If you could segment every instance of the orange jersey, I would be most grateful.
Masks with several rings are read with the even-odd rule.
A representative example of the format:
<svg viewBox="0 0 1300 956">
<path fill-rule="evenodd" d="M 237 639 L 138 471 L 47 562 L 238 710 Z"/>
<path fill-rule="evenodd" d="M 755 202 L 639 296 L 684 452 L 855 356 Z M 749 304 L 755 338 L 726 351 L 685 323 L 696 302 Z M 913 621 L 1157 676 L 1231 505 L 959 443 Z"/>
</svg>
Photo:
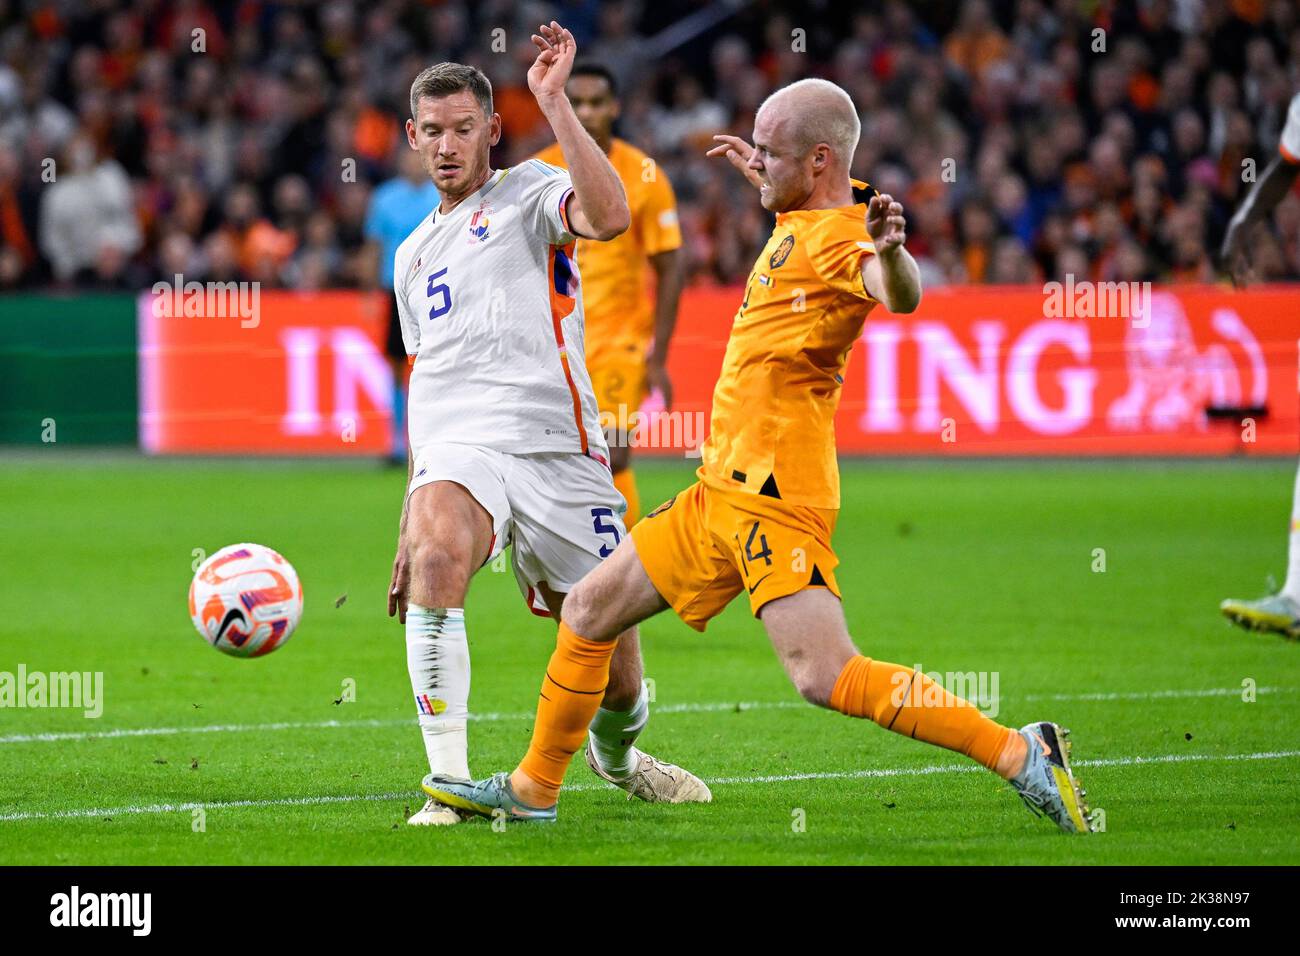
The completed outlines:
<svg viewBox="0 0 1300 956">
<path fill-rule="evenodd" d="M 666 176 L 643 151 L 620 139 L 614 137 L 608 157 L 624 185 L 632 215 L 629 230 L 607 243 L 579 237 L 577 251 L 586 323 L 586 351 L 589 365 L 599 363 L 601 355 L 632 345 L 643 355 L 654 333 L 653 301 L 648 292 L 648 257 L 680 247 L 682 242 L 673 190 Z M 537 155 L 542 161 L 562 167 L 566 166 L 558 142 Z"/>
<path fill-rule="evenodd" d="M 775 227 L 748 278 L 744 299 L 735 317 L 713 401 L 710 434 L 702 450 L 701 480 L 715 487 L 777 496 L 790 504 L 827 509 L 839 507 L 839 481 L 833 421 L 839 401 L 846 362 L 874 300 L 866 291 L 861 274 L 862 258 L 875 252 L 865 225 L 868 186 L 854 180 L 856 205 L 830 209 L 800 210 L 778 214 Z"/>
</svg>

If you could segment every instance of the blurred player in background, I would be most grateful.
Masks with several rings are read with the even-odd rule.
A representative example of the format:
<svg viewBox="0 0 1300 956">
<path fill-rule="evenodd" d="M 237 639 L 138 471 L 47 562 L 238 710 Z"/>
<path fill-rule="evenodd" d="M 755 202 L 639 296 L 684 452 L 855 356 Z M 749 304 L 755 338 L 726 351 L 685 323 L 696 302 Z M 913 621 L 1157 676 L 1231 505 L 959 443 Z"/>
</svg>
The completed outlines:
<svg viewBox="0 0 1300 956">
<path fill-rule="evenodd" d="M 834 425 L 847 360 L 869 311 L 879 302 L 893 312 L 912 312 L 922 296 L 919 268 L 906 249 L 903 206 L 848 175 L 860 134 L 859 114 L 847 93 L 829 81 L 808 78 L 777 91 L 762 104 L 754 121 L 754 145 L 723 135 L 708 155 L 726 157 L 759 190 L 762 206 L 778 215 L 771 237 L 754 265 L 729 338 L 697 482 L 647 516 L 611 556 L 569 593 L 557 647 L 544 677 L 531 746 L 516 770 L 473 783 L 428 777 L 424 790 L 439 799 L 483 815 L 502 809 L 513 820 L 553 821 L 564 771 L 585 736 L 619 632 L 669 607 L 700 631 L 737 596 L 745 592 L 794 685 L 809 702 L 966 755 L 1008 780 L 1035 813 L 1047 815 L 1068 833 L 1090 831 L 1084 795 L 1070 769 L 1067 733 L 1051 722 L 1036 722 L 1017 731 L 997 723 L 913 668 L 864 657 L 853 644 L 842 609 L 831 538 L 840 504 Z"/>
<path fill-rule="evenodd" d="M 563 91 L 577 49 L 571 34 L 553 22 L 532 38 L 541 51 L 527 74 L 529 87 L 562 147 L 571 173 L 533 159 L 503 171 L 490 167 L 490 150 L 502 133 L 487 77 L 477 68 L 443 62 L 420 73 L 412 86 L 407 138 L 442 197 L 439 205 L 398 248 L 394 261 L 395 289 L 405 347 L 413 362 L 409 393 L 409 473 L 387 606 L 406 626 L 408 668 L 431 773 L 468 779 L 467 729 L 470 664 L 464 609 L 470 578 L 509 545 L 515 575 L 532 610 L 540 603 L 558 622 L 566 592 L 610 553 L 626 533 L 583 353 L 583 308 L 573 249 L 578 236 L 608 241 L 628 228 L 630 216 L 624 190 L 604 154 L 579 123 Z M 633 745 L 649 716 L 636 631 L 622 634 L 608 689 L 592 699 L 590 765 L 602 778 L 647 801 L 709 800 L 709 789 L 690 773 L 640 752 Z M 409 822 L 420 826 L 457 823 L 457 812 L 431 799 Z"/>
<path fill-rule="evenodd" d="M 1220 253 L 1223 266 L 1229 270 L 1235 284 L 1244 284 L 1250 276 L 1250 235 L 1258 224 L 1267 221 L 1278 204 L 1287 196 L 1300 173 L 1300 93 L 1291 100 L 1278 148 L 1279 155 L 1273 159 L 1262 177 L 1252 188 L 1230 222 Z M 1227 599 L 1220 604 L 1221 612 L 1232 621 L 1248 629 L 1277 632 L 1293 639 L 1300 639 L 1300 472 L 1298 472 L 1294 494 L 1289 539 L 1288 571 L 1281 592 L 1256 600 Z"/>
<path fill-rule="evenodd" d="M 419 153 L 410 149 L 400 149 L 400 174 L 377 187 L 371 196 L 365 220 L 364 232 L 372 259 L 372 272 L 381 288 L 389 290 L 390 318 L 385 349 L 394 371 L 394 438 L 393 457 L 399 461 L 406 459 L 405 427 L 406 377 L 408 370 L 396 298 L 392 293 L 394 256 L 399 245 L 441 201 L 441 196 L 425 171 Z"/>
<path fill-rule="evenodd" d="M 565 89 L 581 124 L 606 155 L 625 188 L 631 213 L 631 226 L 625 233 L 604 243 L 580 238 L 576 252 L 582 275 L 587 335 L 587 364 L 603 421 L 614 425 L 605 429 L 609 445 L 614 483 L 627 502 L 626 526 L 633 526 L 640 517 L 639 497 L 630 463 L 630 436 L 618 426 L 638 410 L 651 388 L 660 391 L 666 408 L 672 408 L 672 388 L 666 365 L 682 286 L 681 239 L 674 193 L 666 175 L 648 155 L 612 133 L 620 109 L 614 73 L 599 64 L 577 64 Z M 565 168 L 564 156 L 558 142 L 537 155 L 541 160 Z M 647 262 L 655 276 L 653 305 L 647 297 Z"/>
</svg>

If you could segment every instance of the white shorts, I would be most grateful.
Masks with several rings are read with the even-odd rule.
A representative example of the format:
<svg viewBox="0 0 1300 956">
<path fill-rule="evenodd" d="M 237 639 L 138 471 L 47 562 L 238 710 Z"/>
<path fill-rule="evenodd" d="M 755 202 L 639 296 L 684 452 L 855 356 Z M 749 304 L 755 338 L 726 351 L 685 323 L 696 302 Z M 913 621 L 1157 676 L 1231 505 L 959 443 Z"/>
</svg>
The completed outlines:
<svg viewBox="0 0 1300 956">
<path fill-rule="evenodd" d="M 550 615 L 536 585 L 544 581 L 552 591 L 565 594 L 614 550 L 626 533 L 623 518 L 627 504 L 614 486 L 610 470 L 595 459 L 578 453 L 509 454 L 478 446 L 446 443 L 426 446 L 417 456 L 407 494 L 424 485 L 439 481 L 451 481 L 463 486 L 492 517 L 493 538 L 486 564 L 511 547 L 513 570 L 526 601 L 536 614 Z"/>
</svg>

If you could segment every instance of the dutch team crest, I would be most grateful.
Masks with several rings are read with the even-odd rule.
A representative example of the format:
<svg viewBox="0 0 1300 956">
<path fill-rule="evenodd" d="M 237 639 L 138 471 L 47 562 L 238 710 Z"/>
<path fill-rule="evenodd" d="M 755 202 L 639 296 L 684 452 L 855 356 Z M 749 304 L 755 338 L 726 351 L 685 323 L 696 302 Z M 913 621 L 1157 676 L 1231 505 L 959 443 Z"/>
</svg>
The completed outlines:
<svg viewBox="0 0 1300 956">
<path fill-rule="evenodd" d="M 483 242 L 489 238 L 489 223 L 490 203 L 485 200 L 472 215 L 469 224 L 469 232 L 472 240 Z"/>
<path fill-rule="evenodd" d="M 769 258 L 770 268 L 775 269 L 784 264 L 793 249 L 795 242 L 793 234 L 786 236 L 774 252 Z"/>
</svg>

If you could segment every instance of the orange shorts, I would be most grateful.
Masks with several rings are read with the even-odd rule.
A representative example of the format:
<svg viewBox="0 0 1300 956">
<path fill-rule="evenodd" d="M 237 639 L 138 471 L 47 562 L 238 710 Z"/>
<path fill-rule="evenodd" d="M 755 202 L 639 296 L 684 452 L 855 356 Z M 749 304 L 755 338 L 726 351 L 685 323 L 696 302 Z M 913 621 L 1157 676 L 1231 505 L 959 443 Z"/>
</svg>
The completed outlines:
<svg viewBox="0 0 1300 956">
<path fill-rule="evenodd" d="M 645 516 L 630 531 L 641 562 L 655 588 L 687 625 L 701 631 L 737 594 L 747 590 L 752 611 L 756 617 L 767 602 L 813 587 L 826 588 L 839 598 L 840 592 L 833 573 L 838 561 L 830 542 L 838 511 L 791 505 L 778 499 L 751 493 L 721 490 L 699 481 Z"/>
<path fill-rule="evenodd" d="M 588 368 L 602 421 L 608 418 L 615 428 L 620 421 L 627 422 L 638 411 L 647 394 L 646 361 L 644 348 L 634 345 L 603 350 L 601 354 L 591 356 L 588 361 Z M 620 418 L 620 406 L 625 407 Z"/>
</svg>

